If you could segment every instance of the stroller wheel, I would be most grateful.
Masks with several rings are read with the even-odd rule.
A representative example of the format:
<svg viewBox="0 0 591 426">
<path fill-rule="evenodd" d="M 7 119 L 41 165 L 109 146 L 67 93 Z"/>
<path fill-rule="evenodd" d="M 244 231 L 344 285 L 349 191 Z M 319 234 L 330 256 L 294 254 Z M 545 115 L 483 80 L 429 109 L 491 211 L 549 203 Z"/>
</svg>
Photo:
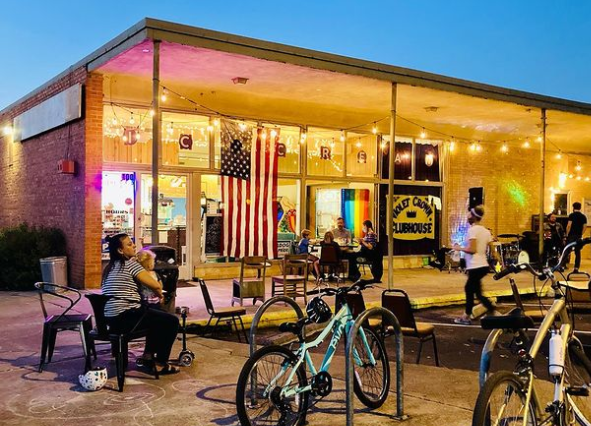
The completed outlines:
<svg viewBox="0 0 591 426">
<path fill-rule="evenodd" d="M 179 355 L 179 364 L 186 367 L 191 366 L 193 361 L 195 357 L 194 353 L 188 350 L 186 351 L 182 351 Z"/>
</svg>

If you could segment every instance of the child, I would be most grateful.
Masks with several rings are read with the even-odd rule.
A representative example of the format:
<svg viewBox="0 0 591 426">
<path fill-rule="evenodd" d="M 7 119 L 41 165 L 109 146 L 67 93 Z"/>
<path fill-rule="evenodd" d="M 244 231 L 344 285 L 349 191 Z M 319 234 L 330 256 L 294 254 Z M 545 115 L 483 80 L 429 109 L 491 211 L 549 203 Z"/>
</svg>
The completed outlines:
<svg viewBox="0 0 591 426">
<path fill-rule="evenodd" d="M 303 229 L 301 232 L 301 239 L 298 245 L 296 254 L 308 254 L 308 258 L 309 262 L 313 264 L 313 270 L 311 271 L 314 277 L 318 277 L 319 272 L 318 259 L 315 255 L 309 254 L 309 250 L 310 240 L 311 231 L 307 229 Z"/>
<path fill-rule="evenodd" d="M 161 284 L 160 279 L 154 270 L 156 255 L 155 253 L 147 249 L 141 249 L 136 255 L 137 260 L 151 276 Z M 139 290 L 142 297 L 142 300 L 152 306 L 160 304 L 160 300 L 156 294 L 149 288 L 144 286 L 140 286 Z"/>
</svg>

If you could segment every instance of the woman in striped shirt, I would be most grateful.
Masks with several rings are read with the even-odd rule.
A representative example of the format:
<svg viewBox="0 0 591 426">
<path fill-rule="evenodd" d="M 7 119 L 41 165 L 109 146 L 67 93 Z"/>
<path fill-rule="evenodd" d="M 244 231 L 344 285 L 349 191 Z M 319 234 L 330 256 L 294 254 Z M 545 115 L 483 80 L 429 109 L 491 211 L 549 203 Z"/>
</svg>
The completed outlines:
<svg viewBox="0 0 591 426">
<path fill-rule="evenodd" d="M 168 364 L 170 353 L 178 331 L 179 322 L 177 317 L 166 312 L 142 306 L 138 284 L 149 288 L 162 299 L 162 287 L 134 258 L 136 249 L 135 245 L 127 234 L 117 234 L 107 239 L 109 246 L 110 261 L 103 272 L 102 285 L 102 293 L 110 297 L 105 306 L 105 316 L 111 330 L 116 333 L 127 333 L 136 327 L 149 330 L 146 340 L 144 356 L 144 365 L 156 364 L 160 370 L 160 374 L 174 374 L 180 370 Z"/>
</svg>

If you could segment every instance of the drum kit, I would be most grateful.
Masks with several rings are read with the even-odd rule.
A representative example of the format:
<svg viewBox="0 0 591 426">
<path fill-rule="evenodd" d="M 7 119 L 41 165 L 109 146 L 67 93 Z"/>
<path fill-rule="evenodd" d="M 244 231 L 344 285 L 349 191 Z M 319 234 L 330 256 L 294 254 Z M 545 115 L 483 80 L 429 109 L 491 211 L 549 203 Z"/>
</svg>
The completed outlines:
<svg viewBox="0 0 591 426">
<path fill-rule="evenodd" d="M 523 236 L 518 234 L 499 234 L 496 239 L 496 241 L 489 243 L 489 250 L 488 257 L 489 263 L 494 269 L 505 268 L 510 265 L 529 262 L 529 255 L 522 247 Z"/>
</svg>

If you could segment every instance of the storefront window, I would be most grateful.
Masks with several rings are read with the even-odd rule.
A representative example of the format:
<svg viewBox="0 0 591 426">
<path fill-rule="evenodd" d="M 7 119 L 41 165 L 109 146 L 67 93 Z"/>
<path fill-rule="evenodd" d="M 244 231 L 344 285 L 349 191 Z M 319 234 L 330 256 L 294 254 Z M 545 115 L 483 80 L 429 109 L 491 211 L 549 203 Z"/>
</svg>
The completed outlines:
<svg viewBox="0 0 591 426">
<path fill-rule="evenodd" d="M 200 202 L 201 234 L 201 251 L 200 258 L 202 263 L 211 262 L 224 262 L 222 241 L 223 233 L 222 206 L 221 181 L 221 177 L 217 175 L 201 175 L 201 198 Z"/>
<path fill-rule="evenodd" d="M 376 158 L 377 142 L 377 136 L 372 134 L 368 135 L 349 132 L 347 134 L 347 162 L 346 166 L 347 170 L 347 176 L 373 177 L 376 172 L 376 168 L 377 162 Z"/>
<path fill-rule="evenodd" d="M 272 125 L 262 124 L 266 127 L 275 128 L 279 135 L 279 140 L 277 145 L 278 161 L 278 169 L 279 173 L 299 173 L 300 169 L 299 165 L 300 161 L 300 129 L 297 127 L 292 127 L 284 126 L 276 127 Z"/>
<path fill-rule="evenodd" d="M 176 113 L 164 112 L 162 115 L 162 165 L 175 165 L 188 166 L 202 168 L 209 168 L 209 140 L 219 133 L 219 120 L 204 116 Z"/>
<path fill-rule="evenodd" d="M 277 197 L 278 225 L 277 224 L 278 257 L 281 257 L 289 252 L 291 242 L 297 240 L 301 231 L 299 202 L 300 196 L 300 181 L 293 179 L 278 179 Z"/>
<path fill-rule="evenodd" d="M 335 228 L 337 218 L 343 217 L 346 227 L 351 233 L 354 238 L 362 237 L 362 222 L 367 219 L 372 220 L 373 213 L 374 188 L 373 184 L 309 182 L 307 188 L 308 209 L 310 220 L 309 227 L 318 238 L 322 238 L 324 233 Z"/>
<path fill-rule="evenodd" d="M 102 228 L 103 226 L 102 239 L 102 257 L 104 261 L 109 259 L 106 237 L 120 233 L 125 233 L 134 239 L 135 196 L 136 176 L 134 172 L 103 172 L 102 177 L 101 206 Z"/>
<path fill-rule="evenodd" d="M 344 170 L 344 141 L 341 140 L 342 136 L 342 132 L 316 128 L 309 128 L 307 135 L 307 169 L 309 175 L 334 176 L 343 176 Z"/>
<path fill-rule="evenodd" d="M 103 113 L 103 158 L 105 162 L 114 162 L 140 164 L 150 164 L 152 156 L 152 118 L 148 109 L 143 109 L 125 108 L 113 105 L 105 105 Z"/>
<path fill-rule="evenodd" d="M 395 144 L 395 179 L 402 180 L 412 180 L 412 138 L 408 138 L 397 136 Z M 383 136 L 381 143 L 382 160 L 381 161 L 381 175 L 382 179 L 389 179 L 389 148 L 390 144 L 388 136 Z"/>
<path fill-rule="evenodd" d="M 440 177 L 439 147 L 440 142 L 436 141 L 417 139 L 415 146 L 415 180 L 420 181 L 440 182 Z"/>
</svg>

